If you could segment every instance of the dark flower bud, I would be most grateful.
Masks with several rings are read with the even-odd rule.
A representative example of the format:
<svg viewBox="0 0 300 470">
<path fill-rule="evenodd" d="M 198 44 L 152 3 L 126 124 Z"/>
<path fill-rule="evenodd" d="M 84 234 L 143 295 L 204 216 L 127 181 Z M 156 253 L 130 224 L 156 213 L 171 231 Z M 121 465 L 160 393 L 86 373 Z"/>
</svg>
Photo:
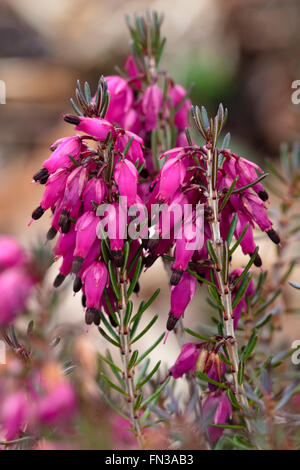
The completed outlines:
<svg viewBox="0 0 300 470">
<path fill-rule="evenodd" d="M 72 265 L 72 272 L 76 274 L 80 271 L 82 264 L 84 260 L 82 257 L 81 257 L 75 256 L 77 257 L 74 257 Z"/>
<path fill-rule="evenodd" d="M 55 237 L 57 233 L 57 230 L 53 227 L 51 227 L 48 231 L 46 236 L 48 241 L 53 240 Z"/>
<path fill-rule="evenodd" d="M 269 197 L 267 192 L 264 190 L 265 191 L 260 191 L 259 190 L 258 195 L 263 201 L 267 201 Z"/>
<path fill-rule="evenodd" d="M 255 259 L 254 261 L 254 265 L 258 267 L 261 267 L 262 266 L 262 262 L 261 258 L 259 254 L 257 254 Z M 253 252 L 252 255 L 250 252 L 250 256 L 252 256 Z"/>
<path fill-rule="evenodd" d="M 59 225 L 61 228 L 62 233 L 68 233 L 70 229 L 71 223 L 68 212 L 66 210 L 62 210 L 59 219 Z"/>
<path fill-rule="evenodd" d="M 145 168 L 144 167 L 140 173 L 140 176 L 144 178 L 147 178 L 149 175 L 149 173 L 147 169 Z"/>
<path fill-rule="evenodd" d="M 44 210 L 41 206 L 38 206 L 32 213 L 32 218 L 35 220 L 39 220 L 37 219 L 41 218 L 45 211 Z"/>
<path fill-rule="evenodd" d="M 148 249 L 151 251 L 153 251 L 156 246 L 157 246 L 160 240 L 159 239 L 158 237 L 157 239 L 151 238 L 153 239 L 148 239 L 147 248 Z"/>
<path fill-rule="evenodd" d="M 94 319 L 94 309 L 90 308 L 89 307 L 86 311 L 85 316 L 85 321 L 87 325 L 91 325 L 93 323 Z"/>
<path fill-rule="evenodd" d="M 135 286 L 133 291 L 135 292 L 133 293 L 139 293 L 140 289 L 140 286 L 138 281 Z"/>
<path fill-rule="evenodd" d="M 152 255 L 148 255 L 145 259 L 144 257 L 144 264 L 146 268 L 148 268 L 154 264 L 154 263 L 158 258 L 154 255 L 150 254 Z"/>
<path fill-rule="evenodd" d="M 75 293 L 79 292 L 82 286 L 82 282 L 80 277 L 77 276 L 74 280 L 73 285 L 73 290 Z"/>
<path fill-rule="evenodd" d="M 123 258 L 122 251 L 120 250 L 116 251 L 112 251 L 112 253 L 114 264 L 117 267 L 121 267 L 123 263 Z"/>
<path fill-rule="evenodd" d="M 174 286 L 178 285 L 179 281 L 180 282 L 183 272 L 184 271 L 182 271 L 175 269 L 172 273 L 170 280 L 170 284 Z"/>
<path fill-rule="evenodd" d="M 78 125 L 79 125 L 80 121 L 80 118 L 78 116 L 72 115 L 68 114 L 70 115 L 64 115 L 63 117 L 66 122 L 71 124 Z"/>
<path fill-rule="evenodd" d="M 60 273 L 56 276 L 56 277 L 53 283 L 53 286 L 56 288 L 60 286 L 63 282 L 65 280 L 65 276 Z"/>
<path fill-rule="evenodd" d="M 94 315 L 94 323 L 97 327 L 98 326 L 100 325 L 101 319 L 100 312 L 97 310 L 95 310 Z"/>
<path fill-rule="evenodd" d="M 36 182 L 40 182 L 41 184 L 45 184 L 47 181 L 49 177 L 49 173 L 47 169 L 45 168 L 41 168 L 33 177 L 33 178 Z"/>
<path fill-rule="evenodd" d="M 270 229 L 270 230 L 266 232 L 269 237 L 275 244 L 279 244 L 280 242 L 280 238 L 276 231 L 272 229 Z"/>
<path fill-rule="evenodd" d="M 178 320 L 178 318 L 176 318 L 170 311 L 166 326 L 167 330 L 169 331 L 173 330 Z"/>
</svg>

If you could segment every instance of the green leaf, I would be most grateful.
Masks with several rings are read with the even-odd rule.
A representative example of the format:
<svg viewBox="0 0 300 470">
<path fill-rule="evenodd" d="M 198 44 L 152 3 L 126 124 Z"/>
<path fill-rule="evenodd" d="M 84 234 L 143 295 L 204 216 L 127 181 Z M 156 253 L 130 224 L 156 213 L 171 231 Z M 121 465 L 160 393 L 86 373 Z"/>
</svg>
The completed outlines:
<svg viewBox="0 0 300 470">
<path fill-rule="evenodd" d="M 232 194 L 237 193 L 242 192 L 242 191 L 251 187 L 258 183 L 270 174 L 266 173 L 263 173 L 265 174 L 260 175 L 257 179 L 246 185 L 238 188 L 234 190 L 233 190 Z"/>
<path fill-rule="evenodd" d="M 225 429 L 245 429 L 245 427 L 241 425 L 235 425 L 223 424 L 219 424 L 209 423 L 208 425 L 213 427 Z"/>
<path fill-rule="evenodd" d="M 252 265 L 253 264 L 259 249 L 257 246 L 249 261 L 241 274 L 235 282 L 233 287 L 237 286 L 241 280 L 243 280 L 245 276 L 246 276 Z"/>
<path fill-rule="evenodd" d="M 135 287 L 137 283 L 141 272 L 142 263 L 142 259 L 141 256 L 138 260 L 137 264 L 136 269 L 129 287 L 127 293 L 127 298 L 130 298 L 131 294 L 132 294 Z"/>
<path fill-rule="evenodd" d="M 119 335 L 115 332 L 113 328 L 107 320 L 106 316 L 100 310 L 100 314 L 101 320 L 102 322 L 110 333 L 117 341 L 118 343 L 119 339 Z"/>
<path fill-rule="evenodd" d="M 300 289 L 300 284 L 293 282 L 289 282 L 289 284 L 293 287 L 297 289 Z"/>
<path fill-rule="evenodd" d="M 142 314 L 144 310 L 143 309 L 144 301 L 142 301 L 139 307 L 137 314 L 135 315 L 131 321 L 132 321 L 132 327 L 130 333 L 130 339 L 134 337 L 135 333 L 140 321 Z"/>
<path fill-rule="evenodd" d="M 200 379 L 205 380 L 203 381 L 208 382 L 219 387 L 220 388 L 228 390 L 228 386 L 222 383 L 216 381 L 212 379 L 205 374 L 199 370 L 195 372 L 196 373 Z"/>
<path fill-rule="evenodd" d="M 119 348 L 120 348 L 120 343 L 115 341 L 116 340 L 114 340 L 100 327 L 98 327 L 98 329 L 101 335 L 108 341 L 115 346 Z"/>
<path fill-rule="evenodd" d="M 119 326 L 119 321 L 116 314 L 113 309 L 107 293 L 106 289 L 104 289 L 104 298 L 110 314 L 117 325 Z"/>
<path fill-rule="evenodd" d="M 127 266 L 129 254 L 130 249 L 130 245 L 128 241 L 127 241 L 124 246 L 123 255 L 124 260 L 123 262 L 123 266 L 121 272 L 123 275 L 125 271 Z"/>
<path fill-rule="evenodd" d="M 236 242 L 233 246 L 229 251 L 229 256 L 233 256 L 232 255 L 236 249 L 237 249 L 245 235 L 247 231 L 249 226 L 249 221 L 245 226 L 241 234 L 236 241 Z"/>
<path fill-rule="evenodd" d="M 123 323 L 125 327 L 127 326 L 130 320 L 133 308 L 133 302 L 130 300 L 129 300 L 127 305 Z"/>
<path fill-rule="evenodd" d="M 151 328 L 158 318 L 158 315 L 155 315 L 145 328 L 144 328 L 140 334 L 135 337 L 131 343 L 132 344 L 134 343 L 144 336 L 150 328 Z"/>
<path fill-rule="evenodd" d="M 216 339 L 207 337 L 200 335 L 192 330 L 188 328 L 184 328 L 184 331 L 192 336 L 193 336 L 203 341 L 212 342 L 212 343 L 216 343 L 217 341 Z"/>
<path fill-rule="evenodd" d="M 233 308 L 237 306 L 240 301 L 243 297 L 251 281 L 252 277 L 251 273 L 247 273 L 245 277 L 241 283 L 233 301 L 232 306 Z"/>
<path fill-rule="evenodd" d="M 123 152 L 123 154 L 125 157 L 128 152 L 132 144 L 134 138 L 132 137 L 131 137 L 128 142 Z"/>
<path fill-rule="evenodd" d="M 117 281 L 115 276 L 114 267 L 111 260 L 109 260 L 108 265 L 109 274 L 112 287 L 117 299 L 117 300 L 121 301 L 121 294 L 118 286 Z"/>
<path fill-rule="evenodd" d="M 140 364 L 152 351 L 153 350 L 157 347 L 157 345 L 161 342 L 165 335 L 165 333 L 161 333 L 163 334 L 156 340 L 154 344 L 145 351 L 140 357 L 137 362 L 137 364 Z"/>
<path fill-rule="evenodd" d="M 237 223 L 238 219 L 238 215 L 236 214 L 235 214 L 230 225 L 228 233 L 226 240 L 228 244 L 228 246 L 230 246 L 233 236 Z"/>
<path fill-rule="evenodd" d="M 244 380 L 244 363 L 242 360 L 239 362 L 238 371 L 238 384 L 241 385 L 242 385 L 242 384 Z"/>
<path fill-rule="evenodd" d="M 148 375 L 142 380 L 137 382 L 136 389 L 137 390 L 138 390 L 144 386 L 142 385 L 144 385 L 149 382 L 149 381 L 158 369 L 160 367 L 161 361 L 158 361 L 157 363 Z"/>
<path fill-rule="evenodd" d="M 137 360 L 138 356 L 138 351 L 136 350 L 134 351 L 133 352 L 128 364 L 128 370 L 130 370 L 135 364 Z"/>
<path fill-rule="evenodd" d="M 170 381 L 171 377 L 168 377 L 166 381 L 156 390 L 156 392 L 149 397 L 144 401 L 142 403 L 140 407 L 140 408 L 144 408 L 147 405 L 152 401 L 159 397 L 159 396 L 164 389 Z"/>
<path fill-rule="evenodd" d="M 281 292 L 283 290 L 280 288 L 276 290 L 272 297 L 259 306 L 259 308 L 254 312 L 254 316 L 255 316 L 262 312 L 270 305 L 271 305 Z"/>
<path fill-rule="evenodd" d="M 122 394 L 126 396 L 127 396 L 127 393 L 115 384 L 102 372 L 101 371 L 100 375 L 103 380 L 112 388 Z"/>
<path fill-rule="evenodd" d="M 218 211 L 219 213 L 223 210 L 229 199 L 234 190 L 235 187 L 238 180 L 238 175 L 233 181 L 226 194 L 220 206 Z"/>
<path fill-rule="evenodd" d="M 248 343 L 241 356 L 241 361 L 246 362 L 247 358 L 248 359 L 255 347 L 258 339 L 256 330 L 254 330 L 250 338 Z"/>
<path fill-rule="evenodd" d="M 207 248 L 211 258 L 214 262 L 217 266 L 218 264 L 218 259 L 213 247 L 213 246 L 210 240 L 207 240 Z"/>
<path fill-rule="evenodd" d="M 137 411 L 140 407 L 141 403 L 143 399 L 143 395 L 142 393 L 138 395 L 134 406 L 134 411 Z"/>
<path fill-rule="evenodd" d="M 205 278 L 201 276 L 197 273 L 190 269 L 187 269 L 186 271 L 198 280 L 203 283 L 210 286 L 215 287 L 215 284 L 213 282 L 209 281 Z"/>
</svg>

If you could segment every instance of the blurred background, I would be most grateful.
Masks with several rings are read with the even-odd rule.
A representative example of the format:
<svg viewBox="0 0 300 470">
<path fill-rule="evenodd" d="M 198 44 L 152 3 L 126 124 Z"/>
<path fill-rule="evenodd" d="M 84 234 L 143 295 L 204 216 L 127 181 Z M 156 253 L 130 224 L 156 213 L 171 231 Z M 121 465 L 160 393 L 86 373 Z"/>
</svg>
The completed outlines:
<svg viewBox="0 0 300 470">
<path fill-rule="evenodd" d="M 300 2 L 296 0 L 163 0 L 101 0 L 0 0 L 0 79 L 6 83 L 6 105 L 0 105 L 0 232 L 12 234 L 25 242 L 44 238 L 48 225 L 47 215 L 28 229 L 31 211 L 38 205 L 41 194 L 40 187 L 29 184 L 33 175 L 49 155 L 49 145 L 58 138 L 71 133 L 71 127 L 64 123 L 60 116 L 71 111 L 69 100 L 74 94 L 76 79 L 86 80 L 95 86 L 100 74 L 113 74 L 115 65 L 122 66 L 129 51 L 129 37 L 124 19 L 124 14 L 143 13 L 147 7 L 166 13 L 162 32 L 167 38 L 167 45 L 162 65 L 176 81 L 187 87 L 193 82 L 192 100 L 214 112 L 221 101 L 230 109 L 227 129 L 231 132 L 233 149 L 264 166 L 264 159 L 270 158 L 277 162 L 280 143 L 300 139 L 300 105 L 291 104 L 292 81 L 300 79 L 299 58 L 300 28 Z M 158 287 L 165 287 L 153 307 L 162 317 L 153 334 L 158 334 L 164 327 L 169 306 L 169 294 L 166 274 L 157 262 L 154 268 L 145 275 L 145 283 L 139 298 L 147 297 Z M 63 319 L 81 320 L 82 314 L 79 299 L 73 298 L 71 292 L 62 308 Z M 195 298 L 186 314 L 197 323 L 200 313 L 209 319 L 204 299 Z M 265 266 L 272 260 L 276 249 L 265 238 L 260 244 Z M 299 339 L 300 321 L 292 317 L 284 327 L 292 339 Z M 170 338 L 170 345 L 174 344 L 174 353 L 169 359 L 176 357 L 175 340 Z M 299 304 L 287 291 L 288 302 Z M 300 272 L 295 269 L 293 278 L 299 282 Z M 57 266 L 48 274 L 53 280 Z M 279 200 L 273 197 L 275 207 Z M 296 244 L 291 250 L 300 250 Z"/>
</svg>

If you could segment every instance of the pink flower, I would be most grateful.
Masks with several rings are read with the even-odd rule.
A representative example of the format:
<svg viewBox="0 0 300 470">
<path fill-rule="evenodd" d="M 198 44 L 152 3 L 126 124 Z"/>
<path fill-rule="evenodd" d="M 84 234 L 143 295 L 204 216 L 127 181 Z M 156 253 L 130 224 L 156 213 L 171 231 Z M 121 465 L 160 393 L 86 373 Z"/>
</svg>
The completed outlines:
<svg viewBox="0 0 300 470">
<path fill-rule="evenodd" d="M 127 71 L 128 75 L 131 79 L 135 78 L 139 75 L 139 71 L 135 63 L 133 56 L 129 56 L 126 61 L 125 66 L 125 70 Z M 138 80 L 132 80 L 131 82 L 132 86 L 141 91 L 142 89 L 142 83 L 140 79 L 136 79 Z"/>
<path fill-rule="evenodd" d="M 174 85 L 169 88 L 168 94 L 172 101 L 173 107 L 176 108 L 181 103 L 180 107 L 176 114 L 175 113 L 174 122 L 177 128 L 181 131 L 188 127 L 188 114 L 191 108 L 191 101 L 188 99 L 183 100 L 186 95 L 186 90 L 182 86 L 178 85 Z"/>
<path fill-rule="evenodd" d="M 59 198 L 63 195 L 65 188 L 66 182 L 69 175 L 68 171 L 64 169 L 61 169 L 52 174 L 49 178 L 46 184 L 45 190 L 41 201 L 40 206 L 44 211 L 50 208 L 54 207 Z"/>
<path fill-rule="evenodd" d="M 5 236 L 0 236 L 0 271 L 6 269 L 10 267 L 17 266 L 24 264 L 27 260 L 26 254 L 24 250 L 17 241 L 13 237 Z"/>
<path fill-rule="evenodd" d="M 137 189 L 138 173 L 136 167 L 130 161 L 126 159 L 122 159 L 116 164 L 114 172 L 114 178 L 119 190 L 120 196 L 127 197 L 127 202 L 129 207 L 135 203 L 137 194 Z"/>
<path fill-rule="evenodd" d="M 38 415 L 40 420 L 47 424 L 52 424 L 64 420 L 69 419 L 73 416 L 76 411 L 76 400 L 75 393 L 72 386 L 68 382 L 63 382 L 59 384 L 38 402 Z"/>
<path fill-rule="evenodd" d="M 196 290 L 196 279 L 191 275 L 187 273 L 183 273 L 180 282 L 175 286 L 171 286 L 171 307 L 167 323 L 167 330 L 172 330 L 180 317 L 183 317 L 185 310 L 191 300 L 195 294 Z"/>
<path fill-rule="evenodd" d="M 200 352 L 202 345 L 201 343 L 197 344 L 198 343 L 185 343 L 182 347 L 179 355 L 175 363 L 169 370 L 170 373 L 175 379 L 183 376 L 184 373 L 195 370 L 197 362 Z"/>
<path fill-rule="evenodd" d="M 77 221 L 75 228 L 76 233 L 77 231 L 76 240 L 76 244 L 74 252 L 74 258 L 73 272 L 78 273 L 84 258 L 86 257 L 90 249 L 97 237 L 97 226 L 99 222 L 99 218 L 95 214 L 93 211 L 88 211 L 83 214 Z"/>
<path fill-rule="evenodd" d="M 98 205 L 102 203 L 107 191 L 106 186 L 103 180 L 96 178 L 91 178 L 87 183 L 84 189 L 82 197 L 85 211 L 92 211 L 94 208 L 92 202 L 94 202 Z"/>
<path fill-rule="evenodd" d="M 150 131 L 156 128 L 159 115 L 161 111 L 162 106 L 163 102 L 163 95 L 161 89 L 156 85 L 148 86 L 144 93 L 143 97 L 142 106 L 143 113 L 145 117 L 145 127 L 146 131 Z"/>
<path fill-rule="evenodd" d="M 104 119 L 100 118 L 81 117 L 77 116 L 69 115 L 63 115 L 65 121 L 72 124 L 75 124 L 75 129 L 88 134 L 94 138 L 99 141 L 104 141 L 107 137 L 109 132 L 114 136 L 114 126 L 108 121 Z"/>
<path fill-rule="evenodd" d="M 107 286 L 109 281 L 108 272 L 106 267 L 104 263 L 99 261 L 94 261 L 84 272 L 82 276 L 82 281 L 84 288 L 84 292 L 86 297 L 87 315 L 92 314 L 93 318 L 91 322 L 87 321 L 87 323 L 92 323 L 93 321 L 97 324 L 101 323 L 100 322 L 99 311 L 100 306 L 100 302 L 105 286 Z M 96 320 L 95 318 L 95 314 L 97 314 Z"/>
<path fill-rule="evenodd" d="M 124 115 L 129 111 L 133 104 L 133 93 L 126 80 L 119 76 L 106 76 L 105 79 L 107 83 L 110 94 L 110 103 L 106 114 L 106 118 L 110 121 L 114 123 L 120 124 L 120 121 Z"/>
<path fill-rule="evenodd" d="M 115 150 L 122 153 L 131 138 L 133 139 L 129 149 L 126 155 L 126 159 L 129 159 L 134 165 L 138 160 L 138 166 L 145 162 L 143 154 L 143 140 L 138 136 L 132 132 L 126 131 L 122 131 L 118 133 L 118 135 L 115 144 Z"/>
<path fill-rule="evenodd" d="M 0 275 L 0 325 L 6 325 L 12 322 L 16 316 L 24 310 L 28 299 L 31 293 L 34 283 L 33 279 L 20 267 L 13 267 L 3 271 Z"/>
<path fill-rule="evenodd" d="M 71 137 L 66 137 L 55 143 L 57 144 L 55 149 L 51 156 L 46 160 L 44 161 L 42 166 L 51 174 L 62 168 L 73 168 L 74 164 L 69 156 L 70 154 L 73 158 L 78 161 L 82 146 L 80 137 L 76 135 Z"/>
<path fill-rule="evenodd" d="M 8 396 L 4 399 L 1 405 L 0 412 L 0 417 L 3 424 L 3 428 L 5 433 L 5 437 L 7 441 L 13 440 L 19 437 L 22 430 L 25 425 L 29 410 L 29 406 L 27 398 L 25 393 L 21 391 L 15 392 Z"/>
<path fill-rule="evenodd" d="M 160 179 L 159 184 L 159 190 L 158 199 L 165 202 L 170 202 L 177 189 L 182 185 L 184 179 L 186 174 L 186 170 L 185 166 L 182 161 L 178 156 L 172 157 L 171 155 L 162 168 L 159 175 Z"/>
<path fill-rule="evenodd" d="M 228 417 L 232 418 L 232 409 L 231 404 L 227 396 L 225 391 L 218 390 L 209 394 L 204 403 L 203 408 L 203 415 L 204 419 L 209 418 L 213 413 L 213 416 L 210 422 L 214 424 L 225 424 Z M 208 429 L 210 440 L 214 442 L 222 436 L 224 429 L 211 426 L 208 426 Z"/>
</svg>

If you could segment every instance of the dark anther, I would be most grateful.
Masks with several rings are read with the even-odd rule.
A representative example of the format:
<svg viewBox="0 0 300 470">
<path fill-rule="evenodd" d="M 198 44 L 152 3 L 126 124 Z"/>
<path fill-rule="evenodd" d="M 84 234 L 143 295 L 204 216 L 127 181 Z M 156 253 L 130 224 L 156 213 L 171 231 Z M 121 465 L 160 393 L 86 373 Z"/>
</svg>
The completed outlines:
<svg viewBox="0 0 300 470">
<path fill-rule="evenodd" d="M 183 272 L 183 271 L 178 270 L 174 270 L 171 276 L 170 280 L 170 284 L 176 286 L 180 282 Z"/>
<path fill-rule="evenodd" d="M 257 254 L 255 259 L 254 261 L 254 265 L 258 267 L 261 267 L 262 266 L 262 262 L 261 258 L 259 254 Z"/>
<path fill-rule="evenodd" d="M 82 257 L 81 257 L 75 256 L 77 257 L 74 257 L 72 265 L 72 272 L 76 274 L 80 271 L 82 264 L 84 260 Z"/>
<path fill-rule="evenodd" d="M 145 259 L 144 257 L 144 264 L 146 268 L 148 268 L 153 265 L 156 260 L 158 259 L 157 256 L 150 254 L 152 255 L 148 255 Z"/>
<path fill-rule="evenodd" d="M 82 295 L 81 300 L 82 305 L 85 309 L 86 305 L 86 296 L 84 295 Z"/>
<path fill-rule="evenodd" d="M 55 237 L 57 233 L 57 230 L 53 227 L 51 227 L 48 231 L 46 236 L 48 241 L 53 240 Z"/>
<path fill-rule="evenodd" d="M 94 321 L 94 317 L 95 309 L 91 308 L 89 308 L 86 310 L 85 317 L 85 321 L 87 325 L 91 325 Z"/>
<path fill-rule="evenodd" d="M 147 169 L 145 168 L 143 168 L 140 173 L 140 176 L 144 178 L 147 178 L 149 175 L 149 173 Z"/>
<path fill-rule="evenodd" d="M 259 191 L 258 194 L 258 195 L 260 198 L 261 199 L 264 201 L 268 200 L 269 197 L 267 192 L 264 189 L 263 191 Z"/>
<path fill-rule="evenodd" d="M 101 319 L 100 312 L 96 310 L 95 309 L 94 316 L 94 324 L 97 326 L 101 325 L 100 324 Z"/>
<path fill-rule="evenodd" d="M 60 286 L 63 282 L 65 280 L 65 276 L 60 273 L 56 276 L 56 277 L 53 283 L 53 286 L 56 288 Z"/>
<path fill-rule="evenodd" d="M 134 288 L 134 293 L 139 293 L 140 289 L 140 287 L 139 282 L 137 282 Z"/>
<path fill-rule="evenodd" d="M 280 242 L 280 238 L 276 231 L 272 229 L 270 229 L 270 230 L 266 232 L 269 237 L 275 244 L 279 244 Z"/>
<path fill-rule="evenodd" d="M 82 286 L 82 282 L 80 277 L 77 276 L 74 280 L 73 285 L 73 291 L 75 292 L 79 292 Z"/>
<path fill-rule="evenodd" d="M 33 177 L 33 178 L 36 182 L 40 182 L 41 184 L 45 184 L 47 181 L 49 177 L 49 173 L 47 169 L 45 168 L 41 168 Z"/>
<path fill-rule="evenodd" d="M 35 220 L 39 220 L 37 219 L 41 218 L 45 211 L 44 210 L 41 206 L 38 206 L 32 213 L 32 218 Z"/>
<path fill-rule="evenodd" d="M 171 313 L 170 313 L 168 318 L 166 327 L 168 331 L 169 331 L 173 330 L 178 320 L 178 318 L 177 318 Z"/>
<path fill-rule="evenodd" d="M 62 210 L 59 219 L 59 225 L 61 228 L 62 233 L 68 233 L 70 229 L 71 223 L 68 212 L 66 210 Z"/>
<path fill-rule="evenodd" d="M 80 122 L 80 118 L 78 116 L 72 115 L 64 115 L 63 117 L 66 122 L 74 125 L 78 125 Z"/>
<path fill-rule="evenodd" d="M 114 263 L 116 267 L 121 267 L 123 263 L 123 258 L 122 251 L 120 250 L 118 251 L 113 251 L 112 254 Z"/>
<path fill-rule="evenodd" d="M 160 240 L 158 239 L 160 238 L 154 239 L 153 237 L 152 239 L 148 239 L 147 248 L 151 251 L 153 251 L 156 246 L 157 246 Z"/>
</svg>

